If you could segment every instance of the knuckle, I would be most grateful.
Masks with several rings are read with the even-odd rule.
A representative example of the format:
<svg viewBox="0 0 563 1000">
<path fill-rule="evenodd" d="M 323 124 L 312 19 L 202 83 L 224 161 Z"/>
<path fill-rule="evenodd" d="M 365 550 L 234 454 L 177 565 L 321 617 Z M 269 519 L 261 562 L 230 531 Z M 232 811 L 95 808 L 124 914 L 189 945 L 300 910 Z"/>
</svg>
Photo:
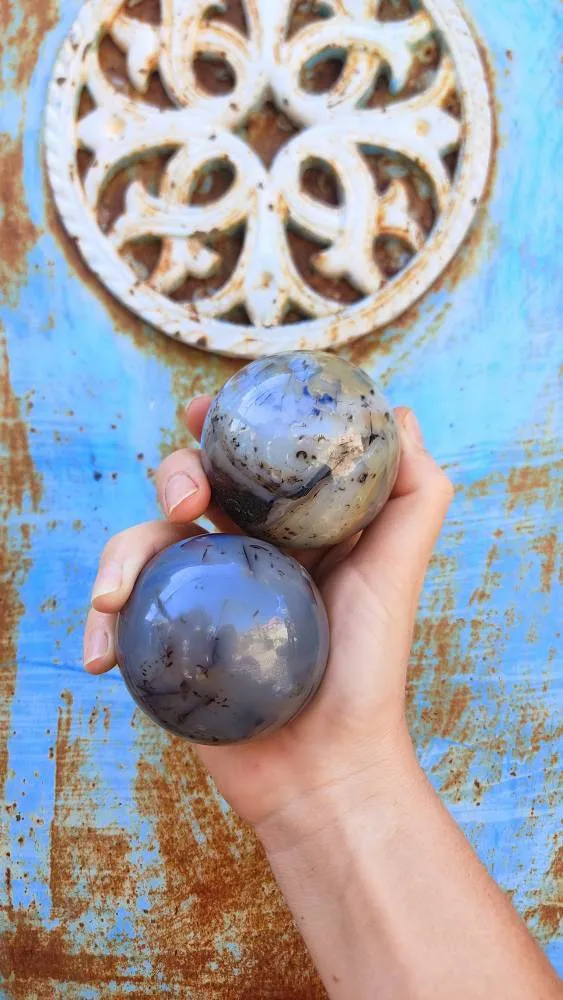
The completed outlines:
<svg viewBox="0 0 563 1000">
<path fill-rule="evenodd" d="M 131 547 L 132 537 L 133 533 L 144 528 L 140 525 L 135 528 L 127 528 L 111 537 L 103 547 L 101 555 L 100 562 L 105 562 L 113 560 L 117 558 Z"/>
<path fill-rule="evenodd" d="M 119 533 L 108 540 L 103 547 L 100 556 L 100 563 L 105 563 L 113 558 L 119 545 L 120 537 L 122 533 Z"/>
<path fill-rule="evenodd" d="M 156 481 L 158 486 L 160 487 L 168 476 L 171 470 L 171 467 L 174 463 L 175 453 L 165 457 L 158 467 L 156 474 Z"/>
<path fill-rule="evenodd" d="M 452 481 L 446 472 L 438 466 L 436 466 L 436 473 L 435 477 L 436 481 L 436 492 L 445 503 L 449 504 L 453 499 L 455 492 L 454 486 Z"/>
<path fill-rule="evenodd" d="M 180 449 L 165 457 L 162 461 L 157 471 L 157 481 L 160 485 L 171 475 L 178 472 L 187 471 L 192 474 L 200 463 L 199 459 L 194 451 L 190 449 Z"/>
</svg>

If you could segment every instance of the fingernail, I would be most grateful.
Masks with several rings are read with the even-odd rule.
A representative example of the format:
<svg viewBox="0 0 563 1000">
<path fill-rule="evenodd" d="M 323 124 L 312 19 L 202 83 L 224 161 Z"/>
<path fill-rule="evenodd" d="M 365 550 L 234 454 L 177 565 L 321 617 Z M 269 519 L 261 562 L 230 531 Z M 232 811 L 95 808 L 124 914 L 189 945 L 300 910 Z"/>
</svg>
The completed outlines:
<svg viewBox="0 0 563 1000">
<path fill-rule="evenodd" d="M 85 666 L 105 656 L 109 649 L 109 634 L 104 628 L 96 628 L 87 634 L 85 641 L 84 660 Z"/>
<path fill-rule="evenodd" d="M 117 591 L 121 586 L 123 578 L 123 567 L 121 563 L 115 560 L 101 566 L 95 581 L 92 592 L 92 601 L 99 597 L 108 595 Z"/>
<path fill-rule="evenodd" d="M 165 500 L 166 512 L 169 514 L 185 500 L 191 497 L 197 493 L 199 489 L 198 485 L 187 473 L 178 473 L 171 476 L 167 482 L 165 488 Z"/>
<path fill-rule="evenodd" d="M 424 448 L 424 441 L 422 431 L 414 412 L 409 410 L 404 421 L 404 426 L 408 435 L 415 444 L 420 448 Z"/>
</svg>

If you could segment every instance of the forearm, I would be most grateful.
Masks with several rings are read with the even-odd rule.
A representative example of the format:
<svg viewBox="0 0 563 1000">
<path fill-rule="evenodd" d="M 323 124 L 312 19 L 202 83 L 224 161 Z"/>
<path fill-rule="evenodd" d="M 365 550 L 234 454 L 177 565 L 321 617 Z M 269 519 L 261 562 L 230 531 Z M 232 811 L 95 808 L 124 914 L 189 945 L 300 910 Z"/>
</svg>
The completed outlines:
<svg viewBox="0 0 563 1000">
<path fill-rule="evenodd" d="M 382 787 L 361 774 L 350 784 L 324 790 L 268 822 L 260 832 L 274 872 L 331 997 L 358 1000 L 493 1000 L 509 997 L 513 1000 L 561 1000 L 561 987 L 551 967 L 502 892 L 489 877 L 465 839 L 425 779 L 409 751 L 403 763 Z"/>
</svg>

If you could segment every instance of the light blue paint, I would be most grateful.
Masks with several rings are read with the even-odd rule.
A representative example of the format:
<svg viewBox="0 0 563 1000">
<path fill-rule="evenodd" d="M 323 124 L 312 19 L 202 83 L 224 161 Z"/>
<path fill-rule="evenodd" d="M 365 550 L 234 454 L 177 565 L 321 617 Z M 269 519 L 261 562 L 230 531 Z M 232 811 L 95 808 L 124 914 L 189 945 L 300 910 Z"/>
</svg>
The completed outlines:
<svg viewBox="0 0 563 1000">
<path fill-rule="evenodd" d="M 561 136 L 556 101 L 559 60 L 557 3 L 530 4 L 527 0 L 471 1 L 470 9 L 492 56 L 499 104 L 497 174 L 484 227 L 486 247 L 453 291 L 443 287 L 427 295 L 414 325 L 398 339 L 390 354 L 373 352 L 370 370 L 385 379 L 394 402 L 409 404 L 419 413 L 430 449 L 447 465 L 459 491 L 438 550 L 451 569 L 438 562 L 429 575 L 421 609 L 422 622 L 436 614 L 466 621 L 459 629 L 461 662 L 450 684 L 468 684 L 472 698 L 457 730 L 444 737 L 422 713 L 435 707 L 434 675 L 445 668 L 428 648 L 423 673 L 415 682 L 411 721 L 421 760 L 438 789 L 446 782 L 456 753 L 474 752 L 462 788 L 445 799 L 497 881 L 511 892 L 520 912 L 529 912 L 547 890 L 546 875 L 561 820 L 561 744 L 554 735 L 563 707 L 559 593 L 541 591 L 542 555 L 534 546 L 539 537 L 558 528 L 557 493 L 562 481 L 553 465 L 563 424 L 557 398 L 557 370 L 562 360 L 560 254 Z M 118 677 L 92 680 L 81 669 L 81 630 L 100 546 L 114 531 L 159 514 L 146 469 L 158 465 L 162 427 L 173 426 L 176 406 L 168 367 L 114 328 L 102 300 L 78 279 L 51 233 L 44 234 L 29 254 L 27 280 L 16 302 L 0 303 L 0 320 L 8 335 L 13 390 L 21 397 L 33 391 L 30 448 L 45 489 L 39 514 L 26 510 L 11 522 L 11 538 L 18 545 L 20 522 L 32 525 L 34 565 L 19 590 L 26 609 L 18 644 L 19 673 L 12 711 L 6 803 L 16 805 L 8 817 L 13 906 L 28 909 L 32 900 L 45 926 L 50 926 L 50 825 L 54 810 L 55 762 L 50 758 L 63 691 L 72 690 L 74 705 L 71 738 L 89 742 L 88 777 L 97 777 L 92 822 L 101 828 L 124 827 L 131 836 L 131 862 L 138 875 L 138 891 L 113 913 L 103 932 L 122 950 L 125 978 L 155 973 L 150 960 L 139 955 L 134 938 L 135 914 L 149 909 L 166 876 L 147 847 L 154 838 L 154 822 L 137 815 L 133 788 L 139 755 L 132 706 Z M 11 55 L 4 57 L 1 130 L 16 137 L 24 116 L 24 183 L 32 220 L 40 226 L 46 221 L 40 139 L 46 88 L 56 50 L 81 4 L 61 1 L 59 26 L 44 39 L 25 104 L 12 90 Z M 523 465 L 551 467 L 552 485 L 546 494 L 531 491 L 510 507 L 506 477 Z M 487 604 L 470 603 L 482 580 L 495 529 L 500 528 L 496 581 Z M 94 705 L 109 707 L 109 730 L 87 723 Z M 548 955 L 563 973 L 563 938 L 546 943 Z M 497 469 L 499 476 L 481 495 L 468 495 L 471 486 Z M 535 725 L 543 716 L 544 735 L 537 750 L 529 747 Z M 241 942 L 224 938 L 216 945 L 240 957 Z M 96 935 L 100 913 L 91 911 L 85 933 Z M 99 990 L 81 987 L 80 1000 L 102 1000 Z M 108 996 L 133 994 L 136 987 L 123 981 Z M 162 769 L 162 744 L 155 740 L 152 764 Z M 433 334 L 424 336 L 448 302 L 452 304 Z M 193 815 L 195 841 L 204 844 L 207 836 Z M 186 366 L 202 365 L 202 356 L 186 350 Z M 482 619 L 479 640 L 472 636 L 473 617 Z M 451 586 L 453 606 L 447 608 L 441 595 Z M 56 610 L 40 610 L 55 595 Z M 160 335 L 146 328 L 147 343 Z M 3 879 L 0 903 L 7 903 Z M 79 517 L 84 530 L 71 529 Z M 219 800 L 227 822 L 229 807 Z"/>
</svg>

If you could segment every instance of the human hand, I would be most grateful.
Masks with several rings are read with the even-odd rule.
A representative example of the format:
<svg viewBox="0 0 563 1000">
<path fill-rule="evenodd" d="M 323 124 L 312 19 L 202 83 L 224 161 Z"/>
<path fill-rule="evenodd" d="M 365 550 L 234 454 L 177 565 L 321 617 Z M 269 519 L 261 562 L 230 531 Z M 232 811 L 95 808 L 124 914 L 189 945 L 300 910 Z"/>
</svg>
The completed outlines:
<svg viewBox="0 0 563 1000">
<path fill-rule="evenodd" d="M 405 692 L 408 660 L 417 605 L 428 562 L 453 493 L 449 480 L 424 449 L 416 420 L 411 411 L 401 408 L 395 411 L 401 434 L 402 455 L 397 481 L 390 501 L 373 524 L 360 535 L 329 550 L 295 553 L 314 576 L 325 600 L 331 626 L 331 651 L 327 672 L 318 694 L 302 714 L 281 730 L 258 741 L 224 747 L 197 747 L 221 792 L 239 814 L 261 832 L 297 802 L 327 795 L 337 787 L 340 796 L 361 797 L 384 780 L 390 780 L 413 754 L 405 722 Z M 84 637 L 86 670 L 97 675 L 115 666 L 115 628 L 117 615 L 127 599 L 142 567 L 160 549 L 203 530 L 192 522 L 206 514 L 221 532 L 239 533 L 231 521 L 211 504 L 210 490 L 197 451 L 181 449 L 164 460 L 157 474 L 158 495 L 168 520 L 139 525 L 115 536 L 103 550 Z M 210 399 L 200 396 L 186 410 L 186 424 L 199 439 Z"/>
</svg>

